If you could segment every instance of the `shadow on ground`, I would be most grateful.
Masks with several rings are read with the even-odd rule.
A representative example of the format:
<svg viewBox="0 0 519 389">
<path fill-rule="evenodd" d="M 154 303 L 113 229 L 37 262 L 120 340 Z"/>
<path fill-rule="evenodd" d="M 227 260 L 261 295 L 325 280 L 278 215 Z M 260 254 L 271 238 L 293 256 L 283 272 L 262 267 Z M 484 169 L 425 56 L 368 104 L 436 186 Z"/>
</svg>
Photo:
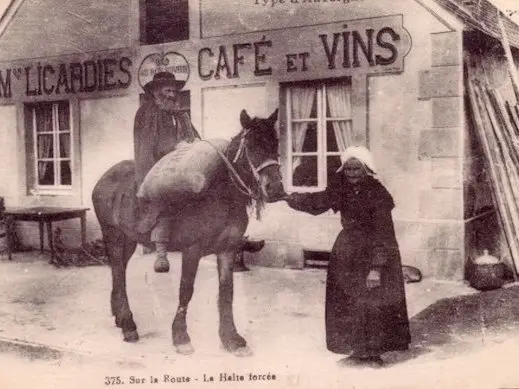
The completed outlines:
<svg viewBox="0 0 519 389">
<path fill-rule="evenodd" d="M 435 357 L 439 359 L 452 357 L 461 353 L 478 350 L 493 344 L 501 343 L 511 336 L 519 333 L 519 284 L 509 287 L 475 294 L 443 299 L 431 305 L 410 319 L 412 342 L 409 350 L 405 352 L 387 354 L 387 363 L 396 364 L 427 354 L 434 353 Z"/>
<path fill-rule="evenodd" d="M 63 352 L 51 348 L 45 345 L 41 345 L 20 341 L 15 341 L 11 339 L 0 339 L 0 354 L 8 354 L 6 353 L 14 354 L 26 358 L 30 360 L 42 359 L 49 360 L 56 360 L 62 358 Z"/>
</svg>

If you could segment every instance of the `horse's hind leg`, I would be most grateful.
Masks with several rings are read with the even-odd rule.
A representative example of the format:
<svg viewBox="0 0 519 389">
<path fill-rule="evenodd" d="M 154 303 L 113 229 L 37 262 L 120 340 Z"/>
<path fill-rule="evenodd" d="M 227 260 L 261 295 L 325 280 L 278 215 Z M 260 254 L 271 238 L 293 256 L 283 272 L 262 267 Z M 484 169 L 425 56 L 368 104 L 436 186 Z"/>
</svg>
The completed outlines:
<svg viewBox="0 0 519 389">
<path fill-rule="evenodd" d="M 219 288 L 218 305 L 220 318 L 219 329 L 219 333 L 223 348 L 237 356 L 248 356 L 252 353 L 243 337 L 239 335 L 235 326 L 232 306 L 233 302 L 233 271 L 235 252 L 231 251 L 217 254 L 219 281 Z"/>
<path fill-rule="evenodd" d="M 177 353 L 185 355 L 192 354 L 194 350 L 191 344 L 191 340 L 187 332 L 186 318 L 188 305 L 192 297 L 194 289 L 194 283 L 196 276 L 200 259 L 199 249 L 191 248 L 182 252 L 182 270 L 179 291 L 179 303 L 175 317 L 172 326 L 172 335 L 173 343 L 176 349 Z"/>
<path fill-rule="evenodd" d="M 126 271 L 128 262 L 134 252 L 137 244 L 131 240 L 121 231 L 114 227 L 103 228 L 103 236 L 105 243 L 108 257 L 111 265 L 112 275 L 111 309 L 115 319 L 115 324 L 122 329 L 124 340 L 128 342 L 136 342 L 138 338 L 137 328 L 131 311 L 129 305 L 126 287 Z"/>
</svg>

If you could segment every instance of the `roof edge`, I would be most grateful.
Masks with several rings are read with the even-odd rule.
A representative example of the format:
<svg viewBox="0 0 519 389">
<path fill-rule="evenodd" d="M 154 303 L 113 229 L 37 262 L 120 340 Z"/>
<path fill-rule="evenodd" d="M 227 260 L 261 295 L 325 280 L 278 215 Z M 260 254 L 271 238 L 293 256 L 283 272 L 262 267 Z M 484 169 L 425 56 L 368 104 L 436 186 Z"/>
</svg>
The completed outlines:
<svg viewBox="0 0 519 389">
<path fill-rule="evenodd" d="M 498 18 L 500 17 L 502 21 L 511 46 L 519 49 L 519 25 L 513 20 L 499 7 L 488 0 L 474 0 L 471 7 L 464 5 L 464 0 L 433 0 L 444 9 L 453 15 L 465 25 L 468 29 L 476 29 L 493 38 L 501 39 L 501 31 L 498 24 Z"/>
<path fill-rule="evenodd" d="M 0 39 L 1 39 L 4 33 L 14 17 L 18 10 L 25 0 L 11 0 L 11 2 L 6 9 L 6 10 L 0 19 Z"/>
<path fill-rule="evenodd" d="M 436 1 L 432 0 L 413 0 L 418 4 L 430 13 L 442 24 L 450 31 L 455 31 L 463 27 L 463 22 L 458 18 L 453 13 L 441 6 Z"/>
</svg>

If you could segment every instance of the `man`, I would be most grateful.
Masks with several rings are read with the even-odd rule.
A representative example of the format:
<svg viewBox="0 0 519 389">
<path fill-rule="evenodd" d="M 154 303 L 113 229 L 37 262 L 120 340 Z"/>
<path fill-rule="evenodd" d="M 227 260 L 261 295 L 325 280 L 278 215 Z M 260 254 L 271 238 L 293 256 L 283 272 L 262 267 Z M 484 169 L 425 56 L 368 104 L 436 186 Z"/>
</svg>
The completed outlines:
<svg viewBox="0 0 519 389">
<path fill-rule="evenodd" d="M 139 188 L 150 169 L 164 156 L 173 150 L 182 141 L 192 142 L 200 136 L 192 124 L 188 113 L 179 111 L 179 92 L 183 87 L 185 82 L 177 80 L 173 74 L 168 72 L 159 72 L 154 75 L 153 80 L 144 85 L 145 95 L 145 101 L 136 113 L 134 125 L 134 148 L 136 167 L 136 178 L 137 188 Z M 151 240 L 155 245 L 157 257 L 154 266 L 155 271 L 160 273 L 169 271 L 169 262 L 167 256 L 167 249 L 170 233 L 168 219 L 161 216 L 162 204 L 141 201 L 139 212 L 143 215 L 138 225 L 138 231 L 143 234 L 151 231 Z M 260 251 L 265 241 L 254 241 L 244 240 L 242 250 L 252 252 Z"/>
<path fill-rule="evenodd" d="M 146 175 L 155 163 L 168 153 L 175 149 L 179 142 L 184 141 L 192 142 L 200 136 L 192 125 L 188 113 L 180 111 L 179 93 L 186 82 L 176 80 L 174 74 L 167 72 L 159 72 L 154 75 L 153 80 L 144 85 L 145 95 L 145 101 L 136 113 L 134 125 L 134 148 L 136 167 L 136 182 L 139 188 Z M 157 256 L 154 266 L 155 272 L 169 272 L 169 262 L 167 256 L 167 246 L 169 239 L 169 224 L 160 214 L 162 210 L 160 204 L 148 203 L 141 203 L 140 213 L 146 213 L 138 226 L 139 232 L 144 233 L 151 231 L 151 241 L 155 243 Z"/>
</svg>

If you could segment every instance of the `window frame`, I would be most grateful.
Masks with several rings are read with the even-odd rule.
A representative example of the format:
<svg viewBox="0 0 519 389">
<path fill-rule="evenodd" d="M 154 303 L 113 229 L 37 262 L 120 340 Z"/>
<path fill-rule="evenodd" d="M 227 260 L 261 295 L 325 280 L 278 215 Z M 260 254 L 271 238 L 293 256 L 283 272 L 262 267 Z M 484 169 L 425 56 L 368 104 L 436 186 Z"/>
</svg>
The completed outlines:
<svg viewBox="0 0 519 389">
<path fill-rule="evenodd" d="M 353 93 L 352 85 L 353 81 L 351 77 L 340 77 L 342 78 L 319 80 L 306 81 L 302 83 L 286 83 L 285 88 L 286 120 L 287 138 L 286 144 L 287 182 L 287 191 L 316 192 L 324 190 L 328 183 L 328 157 L 335 156 L 340 156 L 341 151 L 328 151 L 327 148 L 328 133 L 327 128 L 328 123 L 339 121 L 349 121 L 354 131 L 353 123 L 354 109 L 352 105 L 350 115 L 346 117 L 326 117 L 327 104 L 326 89 L 329 84 L 338 84 L 342 82 L 348 82 Z M 316 118 L 292 119 L 292 101 L 291 94 L 292 88 L 299 85 L 308 85 L 316 88 Z M 297 186 L 293 185 L 293 157 L 317 157 L 317 186 Z M 303 122 L 316 123 L 317 141 L 317 151 L 313 152 L 293 152 L 293 123 L 305 123 Z"/>
<path fill-rule="evenodd" d="M 77 154 L 79 149 L 77 143 L 79 135 L 77 129 L 74 111 L 75 106 L 74 102 L 68 99 L 60 99 L 60 100 L 28 102 L 24 104 L 24 115 L 29 114 L 30 118 L 25 117 L 25 132 L 30 140 L 27 149 L 27 166 L 29 170 L 27 173 L 27 193 L 32 195 L 67 196 L 75 194 L 79 179 L 77 165 L 79 158 Z M 38 167 L 38 161 L 42 160 L 38 155 L 38 134 L 43 134 L 37 130 L 37 124 L 36 109 L 39 104 L 52 104 L 52 132 L 42 132 L 45 134 L 52 134 L 53 138 L 53 151 L 54 173 L 55 181 L 61 168 L 60 162 L 64 160 L 68 160 L 70 164 L 71 183 L 66 185 L 61 184 L 47 185 L 39 184 Z M 63 102 L 68 104 L 68 111 L 69 126 L 68 131 L 60 131 L 59 126 L 59 104 Z M 70 154 L 68 158 L 63 158 L 55 153 L 57 149 L 59 152 L 59 136 L 62 134 L 69 134 L 70 150 Z M 27 122 L 30 121 L 30 129 Z"/>
</svg>

